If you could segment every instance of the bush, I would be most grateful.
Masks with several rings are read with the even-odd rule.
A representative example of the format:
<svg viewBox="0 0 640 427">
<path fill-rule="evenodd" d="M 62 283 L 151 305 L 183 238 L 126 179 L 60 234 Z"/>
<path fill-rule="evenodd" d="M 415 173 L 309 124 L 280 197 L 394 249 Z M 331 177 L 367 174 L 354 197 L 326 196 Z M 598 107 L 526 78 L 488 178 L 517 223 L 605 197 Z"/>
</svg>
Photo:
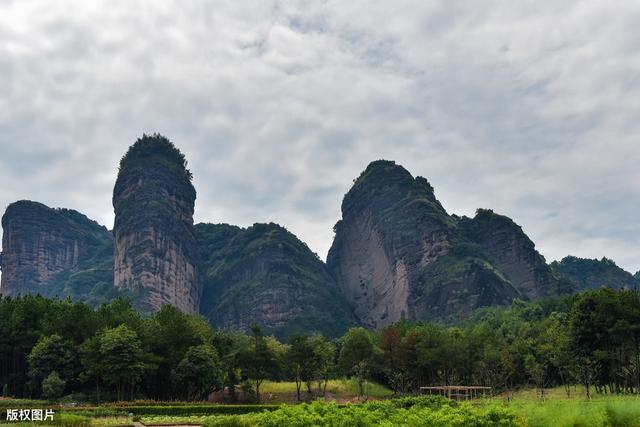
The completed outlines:
<svg viewBox="0 0 640 427">
<path fill-rule="evenodd" d="M 137 416 L 148 416 L 157 415 L 178 416 L 205 415 L 237 415 L 268 411 L 273 411 L 282 407 L 279 405 L 194 405 L 190 406 L 184 405 L 179 406 L 146 406 L 124 407 L 122 409 L 130 412 Z"/>
<path fill-rule="evenodd" d="M 64 413 L 56 413 L 53 418 L 53 421 L 47 421 L 46 424 L 49 425 L 68 427 L 90 427 L 91 423 L 89 418 L 84 416 L 72 414 Z"/>
<path fill-rule="evenodd" d="M 410 427 L 428 426 L 457 427 L 475 426 L 480 427 L 515 427 L 523 425 L 523 421 L 513 412 L 506 408 L 477 408 L 467 404 L 455 405 L 443 398 L 420 397 L 416 398 L 407 398 L 357 405 L 349 404 L 342 406 L 333 403 L 315 402 L 308 404 L 284 406 L 275 411 L 232 417 L 212 417 L 202 421 L 203 427 L 240 426 L 261 426 L 265 427 L 288 426 L 385 426 L 400 425 Z"/>
<path fill-rule="evenodd" d="M 57 372 L 53 371 L 42 381 L 42 389 L 43 395 L 47 398 L 51 399 L 60 397 L 63 393 L 66 382 L 60 378 Z"/>
</svg>

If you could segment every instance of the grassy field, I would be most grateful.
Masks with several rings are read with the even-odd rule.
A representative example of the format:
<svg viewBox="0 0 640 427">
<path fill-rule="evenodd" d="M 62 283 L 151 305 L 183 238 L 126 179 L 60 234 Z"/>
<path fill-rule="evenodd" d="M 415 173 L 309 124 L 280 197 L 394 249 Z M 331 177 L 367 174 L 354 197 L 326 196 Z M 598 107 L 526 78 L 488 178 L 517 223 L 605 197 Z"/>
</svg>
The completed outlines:
<svg viewBox="0 0 640 427">
<path fill-rule="evenodd" d="M 564 389 L 560 388 L 546 390 L 544 402 L 539 398 L 535 390 L 526 390 L 514 394 L 510 402 L 507 402 L 505 397 L 496 398 L 492 401 L 479 403 L 481 405 L 499 405 L 509 408 L 527 420 L 527 425 L 531 427 L 555 426 L 562 427 L 584 426 L 589 427 L 625 426 L 640 427 L 640 397 L 629 395 L 592 395 L 591 399 L 587 401 L 583 388 L 571 389 L 571 397 L 567 397 Z"/>
<path fill-rule="evenodd" d="M 591 400 L 586 400 L 581 389 L 572 390 L 572 396 L 568 399 L 563 389 L 547 390 L 545 401 L 540 400 L 534 390 L 527 390 L 490 399 L 481 399 L 468 402 L 458 403 L 442 399 L 408 398 L 388 399 L 390 392 L 379 386 L 371 386 L 370 395 L 376 399 L 363 403 L 345 403 L 355 396 L 356 384 L 349 381 L 336 381 L 329 384 L 326 391 L 333 396 L 333 403 L 317 402 L 295 405 L 244 405 L 192 404 L 169 402 L 153 405 L 149 402 L 129 403 L 125 406 L 83 406 L 77 407 L 57 406 L 55 425 L 69 427 L 101 427 L 132 426 L 135 420 L 148 425 L 201 425 L 206 427 L 227 426 L 332 426 L 336 425 L 355 426 L 443 426 L 560 427 L 617 427 L 621 426 L 640 427 L 640 396 L 610 396 L 594 395 Z M 15 406 L 40 408 L 50 406 L 51 402 L 0 399 L 1 418 L 0 425 L 21 426 L 30 425 L 23 423 L 4 423 L 4 408 Z M 295 383 L 264 383 L 265 390 L 276 396 L 287 396 L 295 391 Z M 127 416 L 130 411 L 134 416 Z"/>
<path fill-rule="evenodd" d="M 265 403 L 293 403 L 296 399 L 296 387 L 295 382 L 275 382 L 265 381 L 261 388 L 261 393 Z M 330 380 L 327 385 L 326 392 L 327 400 L 334 400 L 340 403 L 350 401 L 354 401 L 358 400 L 358 389 L 356 380 L 343 380 Z M 369 398 L 378 399 L 388 398 L 392 396 L 392 391 L 385 387 L 375 383 L 369 382 L 366 387 Z M 308 399 L 304 383 L 301 393 L 301 399 Z M 317 386 L 313 384 L 314 393 Z"/>
</svg>

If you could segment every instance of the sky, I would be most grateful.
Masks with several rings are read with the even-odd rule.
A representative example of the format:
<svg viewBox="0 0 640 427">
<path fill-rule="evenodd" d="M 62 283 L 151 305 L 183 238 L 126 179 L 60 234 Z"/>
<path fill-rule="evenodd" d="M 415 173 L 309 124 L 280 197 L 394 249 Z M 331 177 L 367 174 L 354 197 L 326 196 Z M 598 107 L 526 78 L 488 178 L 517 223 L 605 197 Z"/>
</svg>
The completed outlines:
<svg viewBox="0 0 640 427">
<path fill-rule="evenodd" d="M 0 4 L 0 209 L 18 199 L 36 200 L 53 207 L 74 208 L 110 228 L 113 223 L 112 193 L 120 157 L 142 133 L 162 132 L 186 154 L 197 191 L 195 222 L 225 222 L 243 226 L 272 221 L 284 225 L 324 259 L 333 239 L 332 225 L 340 218 L 340 200 L 370 161 L 383 158 L 397 161 L 413 174 L 427 177 L 448 213 L 472 216 L 477 208 L 491 208 L 519 223 L 549 262 L 569 255 L 612 259 L 632 273 L 640 269 L 640 26 L 640 2 L 632 1 L 372 1 L 118 1 L 3 0 Z"/>
</svg>

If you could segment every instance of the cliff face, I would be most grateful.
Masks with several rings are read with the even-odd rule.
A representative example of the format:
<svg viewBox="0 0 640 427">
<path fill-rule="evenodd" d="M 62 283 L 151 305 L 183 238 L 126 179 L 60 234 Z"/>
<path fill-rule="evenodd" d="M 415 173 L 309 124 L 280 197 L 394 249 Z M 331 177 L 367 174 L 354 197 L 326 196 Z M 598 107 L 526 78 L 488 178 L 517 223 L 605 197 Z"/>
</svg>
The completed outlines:
<svg viewBox="0 0 640 427">
<path fill-rule="evenodd" d="M 490 210 L 479 209 L 473 219 L 462 218 L 459 223 L 459 228 L 466 238 L 478 244 L 489 259 L 508 279 L 521 294 L 528 299 L 533 300 L 562 293 L 561 285 L 547 264 L 543 256 L 536 251 L 534 244 L 523 231 L 521 227 L 505 216 L 499 215 Z"/>
<path fill-rule="evenodd" d="M 113 204 L 115 212 L 114 234 L 115 242 L 115 256 L 114 283 L 117 288 L 128 289 L 136 295 L 140 306 L 145 309 L 157 310 L 164 304 L 171 304 L 188 313 L 194 313 L 198 311 L 202 287 L 198 265 L 199 256 L 193 224 L 194 206 L 196 195 L 184 157 L 168 139 L 158 135 L 149 136 L 145 135 L 132 146 L 122 160 L 113 195 Z"/>
<path fill-rule="evenodd" d="M 283 337 L 293 332 L 318 331 L 330 336 L 337 336 L 343 333 L 347 327 L 356 323 L 350 308 L 325 266 L 309 248 L 284 228 L 274 224 L 257 224 L 246 229 L 222 224 L 197 224 L 196 231 L 201 251 L 207 268 L 201 310 L 214 326 L 231 329 L 247 330 L 251 323 L 259 323 L 270 333 Z"/>
<path fill-rule="evenodd" d="M 625 288 L 633 288 L 640 285 L 640 278 L 636 272 L 635 276 L 616 265 L 614 261 L 603 257 L 601 260 L 580 258 L 572 256 L 567 256 L 559 262 L 555 261 L 551 263 L 551 267 L 555 273 L 575 283 L 578 290 L 597 289 L 601 287 L 606 286 L 616 289 Z"/>
<path fill-rule="evenodd" d="M 435 196 L 432 188 L 423 177 L 414 178 L 404 168 L 389 161 L 377 161 L 370 164 L 343 199 L 342 218 L 335 226 L 335 238 L 327 259 L 328 266 L 361 321 L 369 327 L 381 327 L 405 317 L 412 320 L 462 316 L 477 307 L 510 303 L 514 298 L 533 299 L 557 293 L 561 286 L 531 241 L 512 220 L 481 209 L 474 219 L 449 216 Z"/>
<path fill-rule="evenodd" d="M 112 289 L 113 241 L 109 231 L 76 211 L 65 209 L 52 209 L 42 204 L 29 201 L 19 201 L 9 205 L 2 218 L 3 236 L 3 249 L 1 261 L 2 271 L 2 282 L 0 291 L 3 295 L 12 296 L 20 294 L 40 294 L 46 296 L 81 296 L 90 302 L 100 302 Z M 84 280 L 91 275 L 91 280 Z"/>
</svg>

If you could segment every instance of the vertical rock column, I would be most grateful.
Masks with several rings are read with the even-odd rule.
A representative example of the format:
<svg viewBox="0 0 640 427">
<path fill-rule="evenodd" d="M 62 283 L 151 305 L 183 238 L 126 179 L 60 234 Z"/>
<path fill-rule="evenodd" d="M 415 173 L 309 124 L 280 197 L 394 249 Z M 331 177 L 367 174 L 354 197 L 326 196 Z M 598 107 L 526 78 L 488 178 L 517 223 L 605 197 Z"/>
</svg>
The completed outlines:
<svg viewBox="0 0 640 427">
<path fill-rule="evenodd" d="M 136 295 L 140 306 L 150 310 L 159 310 L 163 304 L 170 304 L 187 313 L 198 313 L 202 287 L 199 270 L 199 258 L 193 223 L 194 206 L 196 193 L 191 181 L 191 174 L 186 168 L 186 161 L 183 154 L 165 137 L 156 134 L 139 138 L 122 159 L 113 195 L 113 204 L 115 212 L 114 234 L 115 242 L 115 260 L 114 281 L 115 287 L 128 289 Z"/>
</svg>

